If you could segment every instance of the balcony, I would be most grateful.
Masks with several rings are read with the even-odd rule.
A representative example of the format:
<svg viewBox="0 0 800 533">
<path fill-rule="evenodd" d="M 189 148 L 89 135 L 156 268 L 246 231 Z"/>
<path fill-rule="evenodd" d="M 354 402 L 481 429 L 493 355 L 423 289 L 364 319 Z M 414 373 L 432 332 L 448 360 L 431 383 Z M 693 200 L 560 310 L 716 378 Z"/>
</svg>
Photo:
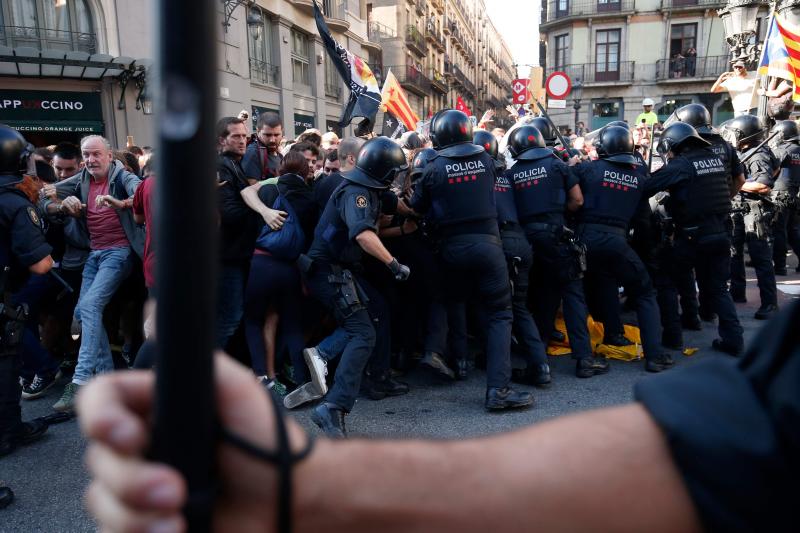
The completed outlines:
<svg viewBox="0 0 800 533">
<path fill-rule="evenodd" d="M 397 38 L 396 32 L 392 28 L 377 22 L 372 21 L 368 23 L 368 37 L 370 41 L 379 41 Z"/>
<path fill-rule="evenodd" d="M 707 57 L 696 57 L 694 63 L 685 58 L 679 61 L 671 59 L 664 59 L 656 62 L 656 72 L 655 79 L 659 82 L 679 82 L 686 83 L 700 81 L 708 81 L 715 80 L 724 72 L 728 71 L 729 59 L 727 56 L 711 56 Z"/>
<path fill-rule="evenodd" d="M 426 12 L 427 8 L 427 1 L 425 0 L 416 0 L 415 8 L 418 15 L 424 16 Z"/>
<path fill-rule="evenodd" d="M 632 14 L 634 10 L 634 0 L 548 0 L 546 12 L 542 14 L 542 22 L 539 28 L 544 31 L 551 26 L 578 18 L 598 18 L 619 16 L 625 14 Z M 682 0 L 663 0 L 667 1 L 684 1 Z"/>
<path fill-rule="evenodd" d="M 568 65 L 557 68 L 548 68 L 545 74 L 545 78 L 557 70 L 565 72 L 569 76 L 572 81 L 573 85 L 578 81 L 582 82 L 584 87 L 590 86 L 611 85 L 627 85 L 632 83 L 634 79 L 634 72 L 635 62 L 631 61 L 605 64 L 582 64 Z"/>
<path fill-rule="evenodd" d="M 97 41 L 95 33 L 88 33 L 65 31 L 47 28 L 37 27 L 11 26 L 0 26 L 0 44 L 13 48 L 18 47 L 29 47 L 41 50 L 78 51 L 93 54 L 97 53 Z"/>
<path fill-rule="evenodd" d="M 393 66 L 389 67 L 395 75 L 399 82 L 405 89 L 423 97 L 429 94 L 431 87 L 431 81 L 422 72 L 412 65 L 402 65 L 398 66 Z"/>
<path fill-rule="evenodd" d="M 726 0 L 661 0 L 661 11 L 689 11 L 693 9 L 700 9 L 721 8 L 726 4 Z"/>
<path fill-rule="evenodd" d="M 444 4 L 444 0 L 430 0 L 431 5 L 439 14 L 443 14 L 445 9 Z"/>
<path fill-rule="evenodd" d="M 280 72 L 279 67 L 250 57 L 249 63 L 250 65 L 250 72 L 251 82 L 253 82 L 265 85 L 279 86 L 280 80 L 279 76 Z"/>
<path fill-rule="evenodd" d="M 424 37 L 417 27 L 409 24 L 406 28 L 406 46 L 420 56 L 425 56 L 427 52 L 427 46 Z"/>
<path fill-rule="evenodd" d="M 467 79 L 465 75 L 461 69 L 457 65 L 453 64 L 452 66 L 453 72 L 453 76 L 456 82 L 463 87 L 465 86 Z"/>
<path fill-rule="evenodd" d="M 346 0 L 322 0 L 322 10 L 325 17 L 325 20 L 331 31 L 345 32 L 350 29 L 350 24 L 347 20 L 346 11 Z"/>
<path fill-rule="evenodd" d="M 446 94 L 448 89 L 447 82 L 443 73 L 432 67 L 429 72 L 430 75 L 431 87 L 435 90 L 443 94 Z"/>
<path fill-rule="evenodd" d="M 453 70 L 453 66 L 451 62 L 445 61 L 444 64 L 444 73 L 445 77 L 451 76 L 450 77 L 454 76 Z"/>
<path fill-rule="evenodd" d="M 474 84 L 470 79 L 465 77 L 463 83 L 465 91 L 471 96 L 473 97 L 477 94 L 477 90 Z"/>
</svg>

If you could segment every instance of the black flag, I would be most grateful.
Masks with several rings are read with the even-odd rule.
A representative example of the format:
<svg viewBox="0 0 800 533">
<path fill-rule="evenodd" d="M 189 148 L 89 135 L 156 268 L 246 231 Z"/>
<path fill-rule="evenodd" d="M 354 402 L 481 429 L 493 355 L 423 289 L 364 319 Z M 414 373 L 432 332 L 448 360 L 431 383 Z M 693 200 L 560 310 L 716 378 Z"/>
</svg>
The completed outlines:
<svg viewBox="0 0 800 533">
<path fill-rule="evenodd" d="M 385 112 L 383 122 L 382 135 L 392 139 L 399 138 L 406 130 L 405 126 L 394 115 L 389 112 Z"/>
<path fill-rule="evenodd" d="M 319 7 L 315 0 L 314 5 L 314 15 L 318 31 L 324 43 L 327 52 L 339 73 L 351 91 L 350 96 L 339 123 L 341 127 L 347 126 L 356 117 L 364 117 L 365 121 L 359 123 L 359 130 L 367 133 L 371 131 L 381 100 L 380 90 L 376 78 L 367 64 L 363 59 L 351 53 L 334 40 L 325 22 Z"/>
</svg>

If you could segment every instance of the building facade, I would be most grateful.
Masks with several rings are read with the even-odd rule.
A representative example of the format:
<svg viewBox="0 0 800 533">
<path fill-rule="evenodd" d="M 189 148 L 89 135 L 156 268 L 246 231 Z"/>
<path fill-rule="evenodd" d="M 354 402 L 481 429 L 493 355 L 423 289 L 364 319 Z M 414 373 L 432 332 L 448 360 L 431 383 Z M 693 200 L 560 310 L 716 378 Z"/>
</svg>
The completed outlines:
<svg viewBox="0 0 800 533">
<path fill-rule="evenodd" d="M 713 124 L 718 124 L 734 116 L 728 93 L 710 93 L 711 86 L 721 73 L 731 70 L 722 22 L 716 12 L 726 4 L 721 0 L 543 0 L 540 29 L 541 41 L 540 63 L 545 67 L 545 77 L 555 71 L 565 71 L 573 81 L 573 90 L 567 98 L 566 109 L 550 108 L 550 115 L 559 127 L 575 128 L 577 122 L 582 122 L 590 129 L 595 129 L 613 120 L 626 120 L 631 124 L 642 110 L 643 98 L 652 98 L 656 104 L 654 110 L 663 122 L 677 107 L 695 102 L 703 104 L 711 111 Z M 763 41 L 768 15 L 766 8 L 759 15 L 759 39 Z"/>
</svg>

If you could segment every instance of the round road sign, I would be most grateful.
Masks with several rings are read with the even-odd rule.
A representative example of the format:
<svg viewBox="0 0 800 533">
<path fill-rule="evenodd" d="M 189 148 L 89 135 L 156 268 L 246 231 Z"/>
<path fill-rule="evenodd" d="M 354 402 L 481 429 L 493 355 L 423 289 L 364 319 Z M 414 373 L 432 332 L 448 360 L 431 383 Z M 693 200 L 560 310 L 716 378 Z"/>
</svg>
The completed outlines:
<svg viewBox="0 0 800 533">
<path fill-rule="evenodd" d="M 557 71 L 551 74 L 547 79 L 545 83 L 545 88 L 549 96 L 555 99 L 564 99 L 569 93 L 571 89 L 571 81 L 569 77 L 565 72 Z"/>
</svg>

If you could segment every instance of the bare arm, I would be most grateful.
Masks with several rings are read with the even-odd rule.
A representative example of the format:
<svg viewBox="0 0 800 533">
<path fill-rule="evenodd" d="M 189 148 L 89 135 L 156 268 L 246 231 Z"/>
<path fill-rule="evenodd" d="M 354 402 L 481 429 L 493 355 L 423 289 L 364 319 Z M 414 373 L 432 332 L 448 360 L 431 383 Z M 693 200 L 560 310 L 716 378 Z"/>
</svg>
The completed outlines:
<svg viewBox="0 0 800 533">
<path fill-rule="evenodd" d="M 36 263 L 28 267 L 29 271 L 34 274 L 41 275 L 48 273 L 51 269 L 53 265 L 52 257 L 49 255 Z"/>
<path fill-rule="evenodd" d="M 568 197 L 566 206 L 569 211 L 574 212 L 578 210 L 583 205 L 584 201 L 583 195 L 579 185 L 574 185 L 568 192 Z"/>
<path fill-rule="evenodd" d="M 726 89 L 721 85 L 733 74 L 729 72 L 725 72 L 719 76 L 719 77 L 711 87 L 710 92 L 715 93 L 722 92 Z"/>
<path fill-rule="evenodd" d="M 392 262 L 393 258 L 392 254 L 386 249 L 378 236 L 373 230 L 364 230 L 354 238 L 359 245 L 365 252 L 374 257 L 386 265 Z"/>
<path fill-rule="evenodd" d="M 247 206 L 260 214 L 269 227 L 275 230 L 281 228 L 285 221 L 287 214 L 282 211 L 278 211 L 270 208 L 263 203 L 258 196 L 258 192 L 261 187 L 261 183 L 256 183 L 242 190 L 241 195 Z"/>
<path fill-rule="evenodd" d="M 763 184 L 756 181 L 751 181 L 749 182 L 744 182 L 741 187 L 741 191 L 753 193 L 758 194 L 769 194 L 772 189 L 766 185 Z"/>
</svg>

